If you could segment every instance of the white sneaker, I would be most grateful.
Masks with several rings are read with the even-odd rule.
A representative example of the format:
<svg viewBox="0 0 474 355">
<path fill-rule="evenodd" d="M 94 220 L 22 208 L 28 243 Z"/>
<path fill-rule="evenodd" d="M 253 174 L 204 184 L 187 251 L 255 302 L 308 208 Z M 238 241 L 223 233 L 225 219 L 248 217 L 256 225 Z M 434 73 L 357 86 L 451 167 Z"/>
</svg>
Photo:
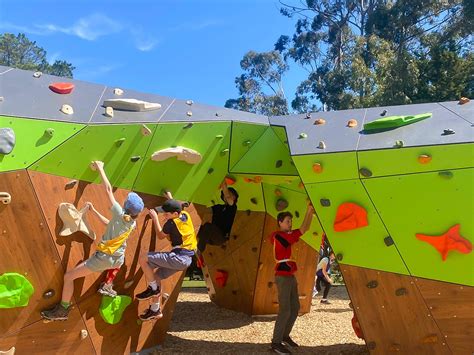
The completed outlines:
<svg viewBox="0 0 474 355">
<path fill-rule="evenodd" d="M 99 290 L 98 288 L 98 293 L 111 297 L 115 297 L 117 296 L 117 292 L 114 290 L 113 289 L 113 285 L 111 282 L 110 284 L 102 283 L 100 286 Z"/>
<path fill-rule="evenodd" d="M 317 290 L 313 290 L 312 297 L 312 298 L 316 298 L 316 296 L 317 296 L 319 292 Z"/>
</svg>

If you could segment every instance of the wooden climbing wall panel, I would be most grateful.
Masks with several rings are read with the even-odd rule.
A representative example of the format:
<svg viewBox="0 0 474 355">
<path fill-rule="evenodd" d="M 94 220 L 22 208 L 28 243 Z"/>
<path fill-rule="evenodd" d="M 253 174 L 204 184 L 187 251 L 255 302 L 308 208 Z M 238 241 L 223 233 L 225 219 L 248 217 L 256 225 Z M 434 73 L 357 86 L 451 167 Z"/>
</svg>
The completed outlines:
<svg viewBox="0 0 474 355">
<path fill-rule="evenodd" d="M 444 340 L 454 354 L 474 354 L 474 309 L 473 305 L 474 295 L 474 287 L 448 283 L 431 280 L 416 278 L 415 283 L 422 295 L 432 315 L 441 331 L 444 336 Z"/>
<path fill-rule="evenodd" d="M 451 354 L 450 349 L 438 327 L 435 319 L 426 304 L 412 277 L 353 266 L 340 264 L 341 269 L 358 319 L 365 337 L 368 349 L 374 354 L 385 354 L 395 352 L 403 354 Z"/>
<path fill-rule="evenodd" d="M 0 191 L 7 192 L 11 195 L 11 203 L 6 205 L 0 203 L 0 274 L 7 272 L 14 272 L 24 275 L 31 283 L 35 290 L 29 301 L 29 305 L 21 308 L 0 309 L 0 337 L 19 330 L 40 320 L 40 311 L 50 304 L 58 301 L 60 296 L 56 293 L 54 297 L 46 300 L 42 297 L 44 292 L 50 289 L 59 290 L 62 283 L 63 272 L 60 266 L 60 259 L 36 198 L 26 170 L 0 174 Z"/>
<path fill-rule="evenodd" d="M 258 315 L 273 314 L 278 313 L 278 298 L 274 274 L 275 261 L 273 253 L 273 246 L 270 242 L 269 237 L 277 228 L 277 220 L 267 214 L 265 221 L 265 225 L 259 261 L 257 281 L 256 282 L 254 300 L 252 314 Z M 317 263 L 317 252 L 303 241 L 300 241 L 292 247 L 292 256 L 296 261 L 299 270 L 295 273 L 298 283 L 298 291 L 300 298 L 300 313 L 306 313 L 310 311 L 312 290 L 314 283 L 314 279 Z"/>
</svg>

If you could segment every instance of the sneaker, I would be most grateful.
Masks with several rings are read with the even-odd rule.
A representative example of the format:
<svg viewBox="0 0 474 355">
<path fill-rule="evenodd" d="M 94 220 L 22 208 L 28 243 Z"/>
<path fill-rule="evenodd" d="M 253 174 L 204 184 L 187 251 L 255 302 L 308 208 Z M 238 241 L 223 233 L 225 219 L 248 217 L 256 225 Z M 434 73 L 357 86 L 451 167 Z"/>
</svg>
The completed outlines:
<svg viewBox="0 0 474 355">
<path fill-rule="evenodd" d="M 64 308 L 59 302 L 58 304 L 57 304 L 53 307 L 49 309 L 41 311 L 41 316 L 46 319 L 48 320 L 55 321 L 64 321 L 68 319 L 68 317 L 69 309 Z"/>
<path fill-rule="evenodd" d="M 326 299 L 322 299 L 320 302 L 320 303 L 325 304 L 331 304 L 331 302 L 330 302 Z"/>
<path fill-rule="evenodd" d="M 282 343 L 272 343 L 271 346 L 272 351 L 279 354 L 291 354 L 291 351 L 286 348 Z"/>
<path fill-rule="evenodd" d="M 317 290 L 313 290 L 312 294 L 312 298 L 316 298 L 316 296 L 317 296 L 319 292 Z"/>
<path fill-rule="evenodd" d="M 140 319 L 144 321 L 147 321 L 155 319 L 160 319 L 164 316 L 159 308 L 158 311 L 152 311 L 151 308 L 148 308 L 144 313 L 139 316 Z"/>
<path fill-rule="evenodd" d="M 284 344 L 294 348 L 299 346 L 298 344 L 293 341 L 290 337 L 288 337 L 284 339 L 283 338 L 283 342 Z"/>
<path fill-rule="evenodd" d="M 153 290 L 149 285 L 146 290 L 136 295 L 136 298 L 139 300 L 146 300 L 150 298 L 159 296 L 160 294 L 160 292 L 159 287 L 157 290 Z"/>
<path fill-rule="evenodd" d="M 117 296 L 117 292 L 114 290 L 113 289 L 113 284 L 111 283 L 101 283 L 100 287 L 97 292 L 103 295 L 111 297 L 115 297 Z"/>
</svg>

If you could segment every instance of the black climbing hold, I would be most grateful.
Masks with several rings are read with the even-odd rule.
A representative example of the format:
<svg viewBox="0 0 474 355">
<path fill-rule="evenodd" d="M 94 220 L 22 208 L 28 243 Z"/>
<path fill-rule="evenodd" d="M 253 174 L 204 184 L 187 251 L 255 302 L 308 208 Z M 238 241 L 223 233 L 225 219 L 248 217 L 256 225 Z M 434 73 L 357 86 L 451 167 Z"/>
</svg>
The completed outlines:
<svg viewBox="0 0 474 355">
<path fill-rule="evenodd" d="M 186 124 L 183 128 L 183 129 L 187 129 L 192 127 L 193 125 L 193 123 L 190 123 Z"/>
<path fill-rule="evenodd" d="M 299 218 L 300 215 L 298 211 L 295 211 L 295 217 L 298 218 Z"/>
<path fill-rule="evenodd" d="M 277 160 L 275 166 L 276 168 L 280 168 L 282 166 L 283 162 L 282 160 Z"/>
<path fill-rule="evenodd" d="M 207 173 L 210 174 L 211 174 L 215 171 L 214 170 L 213 168 L 209 168 Z"/>
<path fill-rule="evenodd" d="M 246 210 L 247 217 L 248 216 L 250 216 L 251 212 L 251 210 L 250 209 Z"/>
<path fill-rule="evenodd" d="M 256 204 L 258 204 L 258 202 L 256 198 L 255 197 L 250 199 L 251 203 Z"/>
<path fill-rule="evenodd" d="M 336 259 L 339 261 L 342 261 L 343 259 L 343 254 L 339 253 L 336 255 Z"/>
<path fill-rule="evenodd" d="M 455 131 L 452 129 L 444 129 L 442 135 L 450 135 L 455 134 Z"/>
<path fill-rule="evenodd" d="M 136 162 L 140 160 L 142 158 L 139 156 L 133 156 L 132 158 L 131 156 L 131 161 L 134 162 Z"/>
<path fill-rule="evenodd" d="M 380 116 L 385 116 L 387 112 L 387 110 L 383 110 L 380 114 Z"/>
<path fill-rule="evenodd" d="M 378 282 L 375 280 L 371 280 L 373 281 L 368 282 L 366 286 L 368 288 L 373 289 L 377 287 L 378 286 Z"/>
<path fill-rule="evenodd" d="M 441 171 L 437 174 L 441 177 L 447 179 L 451 179 L 453 177 L 453 173 L 450 171 Z"/>
<path fill-rule="evenodd" d="M 215 200 L 211 200 L 212 205 L 213 205 L 217 204 L 215 202 Z"/>
<path fill-rule="evenodd" d="M 52 289 L 48 289 L 48 290 L 44 292 L 42 297 L 45 299 L 47 299 L 51 298 L 55 295 L 55 291 Z"/>
<path fill-rule="evenodd" d="M 359 168 L 359 172 L 362 176 L 366 177 L 370 177 L 372 176 L 372 172 L 369 169 L 365 168 L 361 168 L 360 170 Z"/>
<path fill-rule="evenodd" d="M 258 250 L 258 248 L 256 247 L 252 247 L 252 252 L 257 252 Z"/>
<path fill-rule="evenodd" d="M 311 113 L 309 112 L 307 113 L 306 114 L 305 119 L 311 119 Z"/>
<path fill-rule="evenodd" d="M 395 293 L 396 296 L 402 296 L 407 294 L 408 293 L 406 289 L 404 288 L 400 288 L 396 290 Z"/>
<path fill-rule="evenodd" d="M 376 346 L 376 343 L 373 341 L 367 343 L 367 348 L 370 350 L 375 350 Z"/>
<path fill-rule="evenodd" d="M 329 199 L 320 199 L 320 203 L 323 207 L 327 207 L 331 206 L 331 203 Z"/>
<path fill-rule="evenodd" d="M 394 242 L 391 236 L 388 236 L 384 238 L 384 242 L 386 246 L 390 246 L 394 244 Z"/>
</svg>

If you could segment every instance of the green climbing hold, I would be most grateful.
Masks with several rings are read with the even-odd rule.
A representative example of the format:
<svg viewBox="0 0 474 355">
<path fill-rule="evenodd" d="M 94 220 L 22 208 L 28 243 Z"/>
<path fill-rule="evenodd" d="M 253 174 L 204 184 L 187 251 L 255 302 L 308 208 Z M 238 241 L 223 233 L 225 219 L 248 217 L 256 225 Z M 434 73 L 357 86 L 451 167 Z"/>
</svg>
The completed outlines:
<svg viewBox="0 0 474 355">
<path fill-rule="evenodd" d="M 99 312 L 104 321 L 109 324 L 115 324 L 119 323 L 122 317 L 123 313 L 127 307 L 132 301 L 131 297 L 119 295 L 115 297 L 103 296 L 102 299 L 101 304 L 99 308 Z"/>
<path fill-rule="evenodd" d="M 432 113 L 426 113 L 422 114 L 403 116 L 392 116 L 380 118 L 374 121 L 364 124 L 364 131 L 374 131 L 379 130 L 390 129 L 399 127 L 414 123 L 432 116 Z"/>
<path fill-rule="evenodd" d="M 0 276 L 0 308 L 8 308 L 23 307 L 28 305 L 30 297 L 34 292 L 34 288 L 30 282 L 22 275 L 17 273 L 5 273 Z"/>
</svg>

